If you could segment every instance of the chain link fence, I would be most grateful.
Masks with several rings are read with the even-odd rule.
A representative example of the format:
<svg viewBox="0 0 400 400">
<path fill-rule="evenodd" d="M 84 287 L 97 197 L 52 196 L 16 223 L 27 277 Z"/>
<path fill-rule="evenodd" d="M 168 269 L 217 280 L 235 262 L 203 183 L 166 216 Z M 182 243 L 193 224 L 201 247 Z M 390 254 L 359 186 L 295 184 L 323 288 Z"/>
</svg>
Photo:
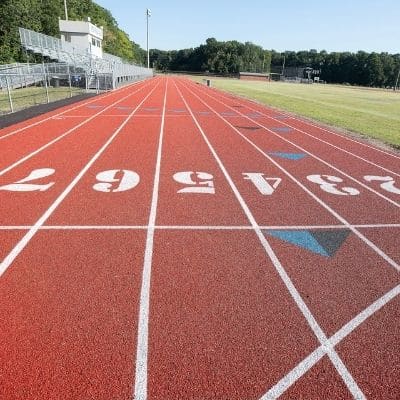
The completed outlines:
<svg viewBox="0 0 400 400">
<path fill-rule="evenodd" d="M 7 114 L 40 104 L 44 104 L 71 97 L 84 93 L 91 92 L 99 92 L 113 89 L 113 78 L 111 74 L 95 74 L 89 75 L 80 69 L 55 63 L 53 64 L 33 65 L 29 66 L 25 65 L 21 65 L 7 69 L 0 69 L 0 115 Z"/>
</svg>

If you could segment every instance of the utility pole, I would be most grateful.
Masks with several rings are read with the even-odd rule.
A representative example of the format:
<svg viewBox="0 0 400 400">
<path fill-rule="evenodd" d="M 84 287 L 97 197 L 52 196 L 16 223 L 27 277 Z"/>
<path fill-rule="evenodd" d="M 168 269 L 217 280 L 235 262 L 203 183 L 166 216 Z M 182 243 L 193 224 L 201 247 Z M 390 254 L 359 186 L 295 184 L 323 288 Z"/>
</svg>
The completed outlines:
<svg viewBox="0 0 400 400">
<path fill-rule="evenodd" d="M 149 48 L 149 18 L 151 15 L 151 10 L 147 8 L 146 12 L 147 30 L 147 68 L 150 68 Z"/>
<path fill-rule="evenodd" d="M 68 20 L 68 15 L 67 4 L 67 0 L 64 0 L 65 17 L 66 20 Z"/>
</svg>

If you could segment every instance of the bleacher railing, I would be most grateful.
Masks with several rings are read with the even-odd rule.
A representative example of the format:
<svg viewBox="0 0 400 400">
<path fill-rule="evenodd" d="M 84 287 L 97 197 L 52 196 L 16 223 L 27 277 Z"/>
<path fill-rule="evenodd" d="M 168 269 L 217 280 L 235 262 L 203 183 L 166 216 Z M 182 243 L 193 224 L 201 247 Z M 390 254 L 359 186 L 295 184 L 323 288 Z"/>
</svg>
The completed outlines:
<svg viewBox="0 0 400 400">
<path fill-rule="evenodd" d="M 65 41 L 23 28 L 19 28 L 20 38 L 22 46 L 28 50 L 41 54 L 52 59 L 58 60 L 84 69 L 88 75 L 105 74 L 112 74 L 113 88 L 126 81 L 144 79 L 153 75 L 153 70 L 130 63 L 126 62 L 119 57 L 107 53 L 103 53 L 103 58 L 97 58 L 90 54 L 88 50 L 73 46 L 71 43 Z"/>
</svg>

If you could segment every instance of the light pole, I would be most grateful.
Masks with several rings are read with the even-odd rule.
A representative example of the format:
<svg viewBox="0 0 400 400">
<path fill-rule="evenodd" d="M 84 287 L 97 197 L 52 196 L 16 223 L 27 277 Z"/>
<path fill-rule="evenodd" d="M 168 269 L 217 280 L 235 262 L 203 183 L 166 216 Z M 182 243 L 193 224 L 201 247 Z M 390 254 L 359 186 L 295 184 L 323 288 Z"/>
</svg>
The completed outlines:
<svg viewBox="0 0 400 400">
<path fill-rule="evenodd" d="M 66 20 L 68 20 L 68 13 L 67 6 L 67 2 L 68 1 L 64 0 L 65 17 Z"/>
<path fill-rule="evenodd" d="M 146 12 L 147 30 L 147 68 L 151 67 L 150 66 L 149 53 L 149 18 L 151 15 L 151 10 L 147 8 Z"/>
</svg>

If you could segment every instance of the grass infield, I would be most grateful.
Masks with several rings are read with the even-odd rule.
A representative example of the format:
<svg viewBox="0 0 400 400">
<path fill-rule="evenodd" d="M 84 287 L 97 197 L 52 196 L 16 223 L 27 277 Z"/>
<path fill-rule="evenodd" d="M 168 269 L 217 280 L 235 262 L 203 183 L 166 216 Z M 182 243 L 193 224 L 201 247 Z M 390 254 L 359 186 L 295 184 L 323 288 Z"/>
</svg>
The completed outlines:
<svg viewBox="0 0 400 400">
<path fill-rule="evenodd" d="M 47 97 L 45 87 L 27 87 L 29 88 L 15 89 L 11 91 L 11 95 L 14 109 L 16 111 L 37 105 L 47 103 Z M 72 92 L 72 96 L 82 93 L 82 89 L 73 87 L 70 92 L 69 87 L 58 87 L 60 88 L 48 87 L 49 101 L 51 102 L 70 97 Z M 10 106 L 8 94 L 7 90 L 0 91 L 0 115 L 10 113 Z"/>
<path fill-rule="evenodd" d="M 367 137 L 376 139 L 400 149 L 400 92 L 385 90 L 333 85 L 314 84 L 310 85 L 278 82 L 264 82 L 222 78 L 211 78 L 212 86 L 284 110 L 339 128 L 360 134 Z M 193 77 L 197 81 L 202 81 L 203 77 Z"/>
</svg>

